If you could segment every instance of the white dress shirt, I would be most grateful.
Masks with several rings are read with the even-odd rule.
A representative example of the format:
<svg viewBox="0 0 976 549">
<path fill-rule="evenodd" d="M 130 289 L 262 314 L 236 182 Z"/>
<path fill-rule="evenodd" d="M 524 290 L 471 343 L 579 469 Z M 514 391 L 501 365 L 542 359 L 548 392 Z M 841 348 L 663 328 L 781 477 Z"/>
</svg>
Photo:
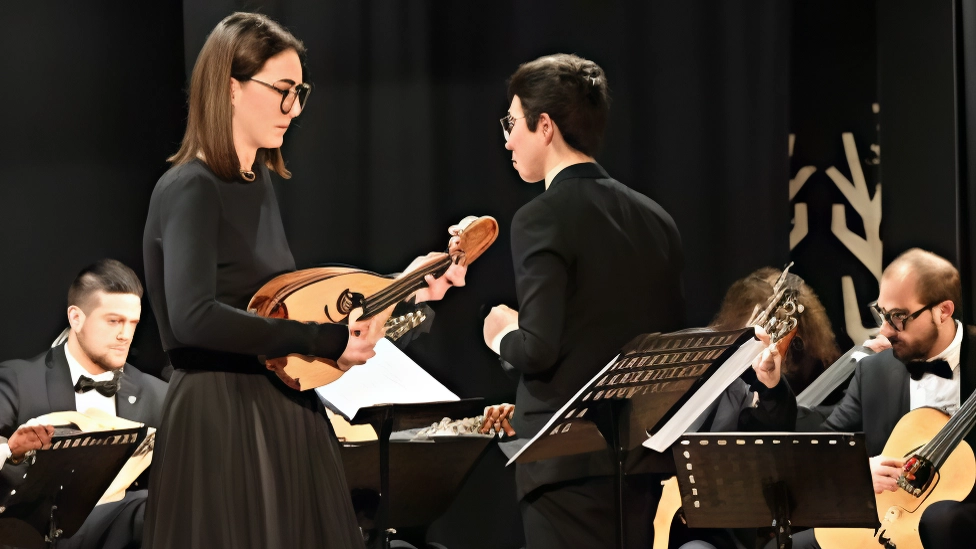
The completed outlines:
<svg viewBox="0 0 976 549">
<path fill-rule="evenodd" d="M 75 393 L 76 410 L 84 412 L 91 408 L 95 408 L 105 412 L 116 417 L 116 407 L 115 396 L 109 397 L 104 396 L 96 390 L 90 390 L 84 393 Z M 114 372 L 110 371 L 95 375 L 90 374 L 75 358 L 71 353 L 66 343 L 64 349 L 70 372 L 72 387 L 76 385 L 79 379 L 83 375 L 97 382 L 104 381 L 111 381 L 115 375 Z"/>
<path fill-rule="evenodd" d="M 961 322 L 957 320 L 955 324 L 956 330 L 954 338 L 947 348 L 929 360 L 945 360 L 952 370 L 953 375 L 952 379 L 945 379 L 927 371 L 919 380 L 910 379 L 910 406 L 911 410 L 923 407 L 931 407 L 936 408 L 950 415 L 954 414 L 959 408 L 961 404 L 960 397 L 960 355 L 963 330 Z"/>
</svg>

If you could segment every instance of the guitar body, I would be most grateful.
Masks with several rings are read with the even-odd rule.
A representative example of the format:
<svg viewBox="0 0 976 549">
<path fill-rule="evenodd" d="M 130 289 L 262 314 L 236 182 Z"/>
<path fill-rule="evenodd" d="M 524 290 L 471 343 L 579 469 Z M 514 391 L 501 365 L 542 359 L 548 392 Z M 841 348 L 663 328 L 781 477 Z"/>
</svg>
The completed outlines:
<svg viewBox="0 0 976 549">
<path fill-rule="evenodd" d="M 921 496 L 915 497 L 904 490 L 886 491 L 875 497 L 881 526 L 877 536 L 872 529 L 824 528 L 815 529 L 815 537 L 824 549 L 876 549 L 882 545 L 879 536 L 888 540 L 899 549 L 922 549 L 918 531 L 919 521 L 924 511 L 934 502 L 947 500 L 960 501 L 970 494 L 976 480 L 976 462 L 972 448 L 963 440 L 948 457 L 930 486 Z M 949 416 L 934 408 L 919 408 L 905 415 L 898 423 L 889 438 L 881 455 L 910 457 L 916 450 L 934 438 L 948 421 Z"/>
<path fill-rule="evenodd" d="M 289 319 L 306 322 L 345 324 L 351 311 L 363 298 L 379 293 L 394 283 L 396 279 L 352 268 L 327 267 L 296 271 L 278 276 L 264 285 L 251 300 L 248 309 L 261 316 Z M 286 374 L 297 381 L 303 391 L 333 382 L 344 373 L 333 360 L 296 354 L 287 355 L 287 363 L 283 369 Z M 390 316 L 395 305 L 373 316 L 374 322 L 385 323 Z"/>
</svg>

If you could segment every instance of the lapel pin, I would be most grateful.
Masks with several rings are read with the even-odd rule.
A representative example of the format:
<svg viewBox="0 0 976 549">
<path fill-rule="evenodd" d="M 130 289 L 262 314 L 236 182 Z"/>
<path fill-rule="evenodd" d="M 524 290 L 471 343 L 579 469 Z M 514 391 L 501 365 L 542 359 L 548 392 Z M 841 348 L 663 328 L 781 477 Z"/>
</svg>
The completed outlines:
<svg viewBox="0 0 976 549">
<path fill-rule="evenodd" d="M 128 398 L 128 402 L 131 404 L 133 404 L 136 402 L 137 398 L 136 396 L 129 396 Z"/>
</svg>

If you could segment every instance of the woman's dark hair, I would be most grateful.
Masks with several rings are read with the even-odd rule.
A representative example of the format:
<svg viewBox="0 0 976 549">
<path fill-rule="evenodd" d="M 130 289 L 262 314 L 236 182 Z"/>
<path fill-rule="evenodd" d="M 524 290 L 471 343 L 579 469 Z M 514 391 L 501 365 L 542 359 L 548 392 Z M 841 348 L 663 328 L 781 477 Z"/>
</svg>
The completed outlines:
<svg viewBox="0 0 976 549">
<path fill-rule="evenodd" d="M 294 50 L 304 61 L 305 49 L 303 43 L 274 21 L 261 14 L 237 12 L 227 17 L 219 23 L 209 35 L 197 58 L 191 77 L 188 103 L 189 109 L 186 131 L 180 149 L 167 160 L 176 165 L 184 164 L 201 155 L 212 171 L 222 179 L 229 181 L 239 178 L 240 162 L 233 141 L 232 123 L 233 109 L 231 102 L 230 80 L 232 76 L 239 79 L 249 78 L 260 71 L 268 59 L 287 50 Z M 291 174 L 286 168 L 280 149 L 258 149 L 255 163 L 261 162 L 284 178 L 290 178 Z"/>
<path fill-rule="evenodd" d="M 520 99 L 528 129 L 534 132 L 540 115 L 545 112 L 554 122 L 568 145 L 589 156 L 595 156 L 601 148 L 610 106 L 610 92 L 604 72 L 596 63 L 571 54 L 557 54 L 539 58 L 521 65 L 511 78 L 508 89 L 509 102 L 517 95 Z"/>
<path fill-rule="evenodd" d="M 141 298 L 143 294 L 143 287 L 137 275 L 128 267 L 115 259 L 102 259 L 81 270 L 69 288 L 67 297 L 69 306 L 77 306 L 87 313 L 91 311 L 93 304 L 92 300 L 96 292 L 100 291 L 112 294 L 132 294 Z"/>
</svg>

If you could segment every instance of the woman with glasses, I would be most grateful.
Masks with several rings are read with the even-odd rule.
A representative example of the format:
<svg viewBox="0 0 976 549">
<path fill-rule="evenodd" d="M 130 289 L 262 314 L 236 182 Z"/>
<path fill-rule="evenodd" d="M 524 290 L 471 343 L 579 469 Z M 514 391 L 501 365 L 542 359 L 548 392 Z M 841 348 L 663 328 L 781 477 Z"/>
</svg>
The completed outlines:
<svg viewBox="0 0 976 549">
<path fill-rule="evenodd" d="M 245 311 L 250 298 L 270 277 L 296 268 L 285 236 L 269 172 L 289 178 L 279 147 L 290 124 L 305 108 L 311 87 L 304 81 L 303 44 L 275 22 L 259 14 L 235 13 L 219 23 L 205 42 L 191 75 L 187 129 L 180 150 L 169 159 L 174 166 L 161 177 L 152 195 L 143 241 L 147 286 L 163 344 L 174 368 L 155 451 L 145 530 L 145 547 L 157 549 L 232 547 L 236 548 L 363 547 L 363 541 L 353 512 L 335 437 L 313 391 L 302 393 L 289 387 L 293 382 L 282 371 L 272 372 L 276 359 L 293 353 L 334 359 L 343 370 L 369 359 L 383 328 L 368 321 L 339 326 L 259 317 Z M 448 286 L 443 276 L 417 295 L 420 302 Z"/>
<path fill-rule="evenodd" d="M 679 233 L 670 215 L 654 201 L 613 179 L 594 159 L 603 139 L 611 99 L 604 71 L 594 62 L 562 53 L 522 64 L 511 78 L 508 93 L 511 108 L 501 123 L 514 168 L 525 182 L 545 182 L 546 191 L 519 209 L 512 222 L 511 238 L 519 312 L 503 306 L 493 308 L 484 325 L 485 342 L 520 374 L 511 426 L 520 439 L 531 439 L 555 412 L 595 375 L 632 338 L 642 333 L 675 331 L 683 326 L 683 296 L 680 279 L 683 257 Z M 528 549 L 617 547 L 616 510 L 612 464 L 606 450 L 517 465 L 516 482 Z M 653 517 L 661 489 L 659 476 L 635 473 L 658 472 L 668 468 L 666 455 L 656 464 L 643 463 L 631 470 L 624 491 L 627 547 L 650 547 Z"/>
</svg>

